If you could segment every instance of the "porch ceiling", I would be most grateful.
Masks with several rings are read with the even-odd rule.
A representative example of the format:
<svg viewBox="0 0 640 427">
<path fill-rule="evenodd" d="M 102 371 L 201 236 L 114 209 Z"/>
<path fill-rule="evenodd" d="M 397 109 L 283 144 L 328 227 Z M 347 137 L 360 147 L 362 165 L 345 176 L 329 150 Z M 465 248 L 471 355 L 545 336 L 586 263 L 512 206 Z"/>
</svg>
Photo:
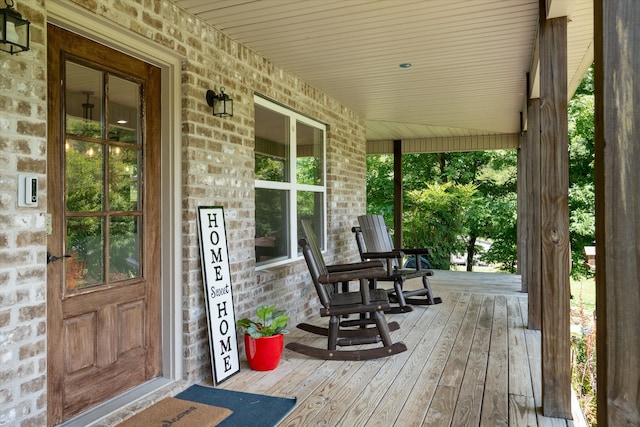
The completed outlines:
<svg viewBox="0 0 640 427">
<path fill-rule="evenodd" d="M 520 129 L 520 116 L 526 93 L 526 72 L 536 69 L 534 64 L 538 14 L 538 0 L 428 0 L 305 0 L 173 0 L 177 5 L 208 22 L 221 31 L 338 100 L 365 117 L 368 141 L 400 139 L 404 140 L 518 133 Z M 569 96 L 573 93 L 593 58 L 593 0 L 553 0 L 552 6 L 570 9 L 568 32 Z M 400 63 L 412 63 L 411 68 L 401 69 Z"/>
</svg>

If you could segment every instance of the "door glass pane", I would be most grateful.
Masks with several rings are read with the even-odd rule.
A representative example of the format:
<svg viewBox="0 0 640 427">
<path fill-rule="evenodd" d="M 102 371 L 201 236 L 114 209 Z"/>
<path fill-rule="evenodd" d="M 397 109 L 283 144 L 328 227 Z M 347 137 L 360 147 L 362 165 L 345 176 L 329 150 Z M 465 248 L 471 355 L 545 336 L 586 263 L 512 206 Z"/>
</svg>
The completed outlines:
<svg viewBox="0 0 640 427">
<path fill-rule="evenodd" d="M 297 191 L 297 201 L 298 232 L 296 241 L 305 236 L 301 226 L 301 221 L 305 220 L 311 223 L 319 245 L 323 249 L 325 248 L 324 241 L 324 231 L 323 194 L 324 193 L 307 191 Z"/>
<path fill-rule="evenodd" d="M 68 134 L 94 138 L 102 138 L 102 104 L 103 82 L 103 72 L 92 69 L 68 61 L 64 64 L 66 68 L 65 95 L 66 133 Z"/>
<path fill-rule="evenodd" d="M 256 230 L 255 243 L 256 259 L 258 263 L 263 262 L 277 258 L 288 256 L 289 250 L 288 246 L 289 239 L 287 211 L 289 192 L 282 190 L 266 189 L 256 188 Z"/>
<path fill-rule="evenodd" d="M 65 262 L 66 270 L 66 290 L 74 290 L 99 285 L 104 282 L 103 271 L 104 231 L 103 219 L 96 217 L 72 217 L 66 219 L 66 253 L 71 257 Z"/>
<path fill-rule="evenodd" d="M 141 258 L 140 239 L 140 217 L 132 216 L 117 216 L 111 218 L 110 223 L 109 274 L 109 281 L 113 282 L 140 276 L 140 262 Z"/>
<path fill-rule="evenodd" d="M 101 71 L 67 61 L 65 78 L 66 136 L 64 153 L 67 254 L 71 255 L 66 270 L 66 290 L 74 290 L 112 283 L 142 276 L 142 239 L 143 209 L 140 196 L 142 185 L 141 168 L 144 156 L 141 127 L 143 111 L 140 106 L 142 89 L 141 84 Z"/>
<path fill-rule="evenodd" d="M 256 104 L 255 109 L 255 129 L 256 133 L 255 144 L 255 179 L 260 180 L 280 182 L 289 182 L 290 154 L 289 139 L 289 117 Z"/>
<path fill-rule="evenodd" d="M 140 85 L 136 83 L 115 76 L 109 75 L 108 88 L 108 109 L 107 113 L 108 121 L 108 139 L 112 141 L 117 141 L 135 144 L 139 144 L 140 89 Z"/>
<path fill-rule="evenodd" d="M 118 146 L 110 146 L 109 167 L 110 172 L 109 179 L 109 207 L 111 211 L 134 211 L 138 210 L 139 179 L 138 178 L 139 167 L 141 159 L 141 151 L 136 149 L 126 148 Z"/>
<path fill-rule="evenodd" d="M 96 212 L 102 210 L 104 201 L 103 192 L 104 185 L 103 176 L 103 146 L 100 144 L 68 139 L 65 145 L 66 191 L 66 210 L 72 212 Z"/>
<path fill-rule="evenodd" d="M 324 185 L 323 168 L 323 143 L 324 139 L 322 130 L 308 125 L 304 123 L 298 122 L 296 128 L 296 174 L 297 184 L 320 185 Z"/>
</svg>

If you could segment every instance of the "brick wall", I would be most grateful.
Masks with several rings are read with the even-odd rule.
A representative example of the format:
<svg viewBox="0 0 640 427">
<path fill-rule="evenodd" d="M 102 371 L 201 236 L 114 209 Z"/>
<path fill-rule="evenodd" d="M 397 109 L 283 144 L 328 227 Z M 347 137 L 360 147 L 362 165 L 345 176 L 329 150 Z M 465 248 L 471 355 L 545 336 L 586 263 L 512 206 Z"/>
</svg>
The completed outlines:
<svg viewBox="0 0 640 427">
<path fill-rule="evenodd" d="M 356 260 L 357 253 L 350 229 L 356 221 L 356 215 L 365 211 L 365 121 L 336 101 L 180 9 L 169 1 L 149 0 L 76 0 L 77 4 L 89 11 L 183 55 L 182 78 L 182 182 L 183 286 L 184 367 L 186 380 L 197 381 L 211 374 L 209 351 L 197 237 L 196 208 L 201 205 L 224 205 L 237 317 L 253 314 L 256 305 L 267 303 L 289 307 L 294 324 L 305 317 L 318 315 L 317 304 L 304 261 L 256 272 L 254 258 L 254 139 L 253 96 L 258 93 L 327 124 L 327 132 L 328 262 Z M 43 425 L 46 418 L 46 266 L 45 262 L 46 242 L 45 221 L 46 205 L 46 47 L 44 43 L 46 0 L 20 0 L 15 6 L 32 24 L 32 51 L 15 56 L 0 53 L 0 359 L 0 424 Z M 16 208 L 16 179 L 19 172 L 37 173 L 40 177 L 41 196 L 37 209 Z M 207 89 L 217 90 L 221 85 L 234 100 L 234 117 L 221 119 L 213 116 L 203 97 Z"/>
<path fill-rule="evenodd" d="M 46 200 L 46 65 L 43 61 L 46 55 L 44 43 L 44 12 L 39 10 L 38 1 L 16 1 L 15 9 L 32 22 L 31 51 L 15 55 L 0 52 L 0 425 L 44 425 L 46 421 L 46 281 L 46 235 L 45 224 Z M 36 174 L 39 178 L 39 200 L 36 208 L 17 208 L 17 189 L 19 173 Z"/>
</svg>

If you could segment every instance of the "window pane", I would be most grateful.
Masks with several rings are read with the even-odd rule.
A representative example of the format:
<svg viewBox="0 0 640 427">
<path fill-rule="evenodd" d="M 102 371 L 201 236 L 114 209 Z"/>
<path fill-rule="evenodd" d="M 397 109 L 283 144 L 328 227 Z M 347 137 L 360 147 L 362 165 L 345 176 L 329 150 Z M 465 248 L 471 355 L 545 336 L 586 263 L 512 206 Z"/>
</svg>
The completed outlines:
<svg viewBox="0 0 640 427">
<path fill-rule="evenodd" d="M 140 93 L 140 85 L 134 82 L 128 81 L 115 76 L 109 75 L 108 90 L 108 108 L 107 112 L 108 122 L 108 139 L 112 141 L 117 141 L 135 144 L 139 144 Z"/>
<path fill-rule="evenodd" d="M 103 273 L 103 254 L 104 248 L 103 219 L 96 217 L 75 217 L 66 219 L 66 253 L 71 257 L 65 262 L 66 270 L 66 290 L 72 290 L 94 286 L 102 284 L 104 280 Z"/>
<path fill-rule="evenodd" d="M 95 212 L 103 210 L 103 146 L 99 144 L 74 140 L 70 140 L 65 143 L 66 190 L 66 203 L 67 211 L 74 212 Z"/>
<path fill-rule="evenodd" d="M 256 260 L 258 263 L 267 261 L 282 257 L 287 257 L 289 253 L 288 210 L 288 201 L 289 191 L 256 188 L 256 229 L 255 242 Z"/>
<path fill-rule="evenodd" d="M 66 133 L 76 135 L 95 138 L 101 138 L 102 134 L 101 124 L 102 122 L 102 110 L 103 76 L 102 72 L 95 70 L 67 61 L 65 64 L 66 68 L 65 93 Z"/>
<path fill-rule="evenodd" d="M 296 128 L 296 153 L 297 157 L 296 162 L 296 167 L 297 183 L 301 184 L 316 185 L 323 185 L 323 130 L 315 128 L 304 123 L 298 122 Z"/>
<path fill-rule="evenodd" d="M 141 258 L 140 241 L 140 228 L 139 224 L 140 218 L 132 216 L 120 216 L 116 217 L 112 217 L 110 222 L 109 261 L 109 280 L 114 281 L 125 280 L 131 278 L 140 276 L 140 262 Z"/>
<path fill-rule="evenodd" d="M 300 222 L 304 220 L 311 223 L 319 245 L 323 249 L 325 248 L 324 241 L 324 236 L 323 197 L 323 193 L 306 191 L 297 191 L 297 208 L 298 226 L 297 241 L 304 236 Z"/>
<path fill-rule="evenodd" d="M 270 110 L 259 105 L 255 105 L 255 129 L 256 133 L 255 148 L 255 179 L 261 180 L 280 182 L 289 182 L 289 161 L 290 157 L 289 153 L 290 149 L 289 144 L 289 118 L 282 114 Z"/>
<path fill-rule="evenodd" d="M 138 174 L 141 154 L 139 150 L 125 148 L 121 147 L 113 146 L 110 147 L 109 168 L 110 172 L 109 177 L 109 206 L 111 211 L 135 211 L 140 209 L 138 202 L 139 186 Z"/>
</svg>

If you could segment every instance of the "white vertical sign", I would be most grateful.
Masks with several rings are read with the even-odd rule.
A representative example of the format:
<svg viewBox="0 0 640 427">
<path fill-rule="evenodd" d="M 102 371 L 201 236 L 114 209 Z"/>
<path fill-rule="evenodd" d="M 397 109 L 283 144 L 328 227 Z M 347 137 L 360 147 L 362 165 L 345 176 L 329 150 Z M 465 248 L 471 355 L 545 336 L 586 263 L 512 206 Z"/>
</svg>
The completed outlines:
<svg viewBox="0 0 640 427">
<path fill-rule="evenodd" d="M 215 385 L 223 381 L 240 370 L 236 333 L 231 281 L 223 207 L 198 207 L 198 220 L 200 235 L 201 259 L 205 297 L 209 330 L 209 338 L 212 367 Z"/>
</svg>

